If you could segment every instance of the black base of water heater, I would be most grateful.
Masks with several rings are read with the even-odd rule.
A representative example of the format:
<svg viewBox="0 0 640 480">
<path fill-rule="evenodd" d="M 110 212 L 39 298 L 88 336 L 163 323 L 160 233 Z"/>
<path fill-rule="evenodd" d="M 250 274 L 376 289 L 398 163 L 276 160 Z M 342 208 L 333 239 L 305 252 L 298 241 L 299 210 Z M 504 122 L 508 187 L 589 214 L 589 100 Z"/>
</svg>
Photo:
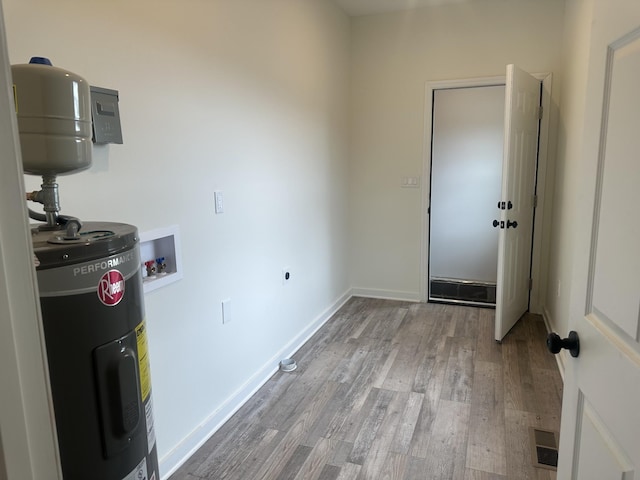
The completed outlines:
<svg viewBox="0 0 640 480">
<path fill-rule="evenodd" d="M 114 223 L 88 223 L 84 225 L 79 239 L 65 241 L 63 233 L 33 231 L 33 241 L 49 370 L 63 476 L 65 480 L 159 480 L 156 440 L 153 422 L 151 385 L 145 326 L 143 294 L 137 229 L 130 225 Z"/>
</svg>

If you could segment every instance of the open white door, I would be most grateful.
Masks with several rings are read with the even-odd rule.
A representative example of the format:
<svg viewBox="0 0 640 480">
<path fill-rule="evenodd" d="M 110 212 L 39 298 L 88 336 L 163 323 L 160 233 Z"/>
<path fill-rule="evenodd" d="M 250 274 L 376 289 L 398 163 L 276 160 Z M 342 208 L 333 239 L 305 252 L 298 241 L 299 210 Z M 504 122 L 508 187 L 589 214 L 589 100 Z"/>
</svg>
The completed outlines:
<svg viewBox="0 0 640 480">
<path fill-rule="evenodd" d="M 565 381 L 560 444 L 559 479 L 601 480 L 640 479 L 640 217 L 638 210 L 640 203 L 640 7 L 638 0 L 595 0 L 592 26 L 583 139 L 580 209 L 577 221 L 569 329 L 578 332 L 581 348 L 578 358 L 565 356 Z"/>
<path fill-rule="evenodd" d="M 495 340 L 500 341 L 528 309 L 534 202 L 538 140 L 541 82 L 514 65 L 507 65 L 505 100 L 505 125 L 501 200 L 498 205 L 500 212 L 500 222 L 496 226 L 500 229 L 499 240 L 495 327 Z"/>
</svg>

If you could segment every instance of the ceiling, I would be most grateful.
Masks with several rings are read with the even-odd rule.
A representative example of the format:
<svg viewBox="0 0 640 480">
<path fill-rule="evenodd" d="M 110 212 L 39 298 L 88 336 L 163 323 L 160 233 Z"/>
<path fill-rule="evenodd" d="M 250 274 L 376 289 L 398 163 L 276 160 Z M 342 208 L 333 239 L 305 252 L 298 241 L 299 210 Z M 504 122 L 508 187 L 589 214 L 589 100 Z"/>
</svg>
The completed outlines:
<svg viewBox="0 0 640 480">
<path fill-rule="evenodd" d="M 417 8 L 447 4 L 462 3 L 473 0 L 332 0 L 339 6 L 350 16 L 358 16 L 375 14 Z"/>
</svg>

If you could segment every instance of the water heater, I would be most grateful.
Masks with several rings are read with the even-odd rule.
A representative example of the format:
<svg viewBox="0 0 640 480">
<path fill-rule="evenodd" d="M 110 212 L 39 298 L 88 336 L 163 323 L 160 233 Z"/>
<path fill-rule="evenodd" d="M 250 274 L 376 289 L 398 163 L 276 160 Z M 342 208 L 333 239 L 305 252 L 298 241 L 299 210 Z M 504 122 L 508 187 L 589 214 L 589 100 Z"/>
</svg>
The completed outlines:
<svg viewBox="0 0 640 480">
<path fill-rule="evenodd" d="M 30 64 L 12 66 L 16 109 L 25 172 L 43 176 L 42 190 L 27 194 L 27 199 L 44 204 L 44 215 L 29 210 L 31 218 L 44 222 L 31 229 L 58 442 L 64 480 L 159 480 L 149 361 L 145 320 L 138 232 L 133 225 L 108 222 L 81 222 L 78 218 L 59 215 L 57 175 L 75 173 L 91 165 L 91 124 L 89 84 L 76 74 L 54 67 L 47 59 L 34 58 Z"/>
<path fill-rule="evenodd" d="M 85 222 L 77 240 L 67 240 L 47 230 L 33 232 L 33 245 L 38 264 L 36 268 L 59 445 L 64 479 L 119 480 L 157 480 L 157 451 L 153 421 L 150 370 L 145 325 L 142 282 L 137 229 L 131 225 L 101 222 Z"/>
</svg>

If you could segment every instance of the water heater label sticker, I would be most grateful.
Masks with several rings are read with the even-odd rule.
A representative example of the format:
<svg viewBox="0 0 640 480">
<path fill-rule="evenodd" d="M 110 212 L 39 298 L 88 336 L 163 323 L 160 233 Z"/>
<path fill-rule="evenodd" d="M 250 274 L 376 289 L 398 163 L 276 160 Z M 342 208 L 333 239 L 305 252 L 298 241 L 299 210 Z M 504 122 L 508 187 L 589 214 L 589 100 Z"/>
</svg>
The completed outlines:
<svg viewBox="0 0 640 480">
<path fill-rule="evenodd" d="M 145 404 L 145 412 L 147 431 L 148 451 L 149 455 L 153 449 L 156 440 L 153 419 L 153 407 L 152 396 L 150 396 L 148 400 Z"/>
<path fill-rule="evenodd" d="M 150 393 L 151 389 L 150 366 L 148 355 L 147 341 L 146 334 L 146 328 L 143 320 L 136 328 L 137 347 L 139 364 L 141 393 L 143 402 L 145 402 Z"/>
<path fill-rule="evenodd" d="M 146 457 L 126 476 L 121 480 L 149 480 L 147 475 L 147 462 Z"/>
<path fill-rule="evenodd" d="M 107 306 L 115 306 L 121 301 L 124 296 L 125 288 L 125 280 L 122 274 L 117 270 L 111 270 L 102 275 L 98 283 L 97 292 L 100 301 Z"/>
</svg>

